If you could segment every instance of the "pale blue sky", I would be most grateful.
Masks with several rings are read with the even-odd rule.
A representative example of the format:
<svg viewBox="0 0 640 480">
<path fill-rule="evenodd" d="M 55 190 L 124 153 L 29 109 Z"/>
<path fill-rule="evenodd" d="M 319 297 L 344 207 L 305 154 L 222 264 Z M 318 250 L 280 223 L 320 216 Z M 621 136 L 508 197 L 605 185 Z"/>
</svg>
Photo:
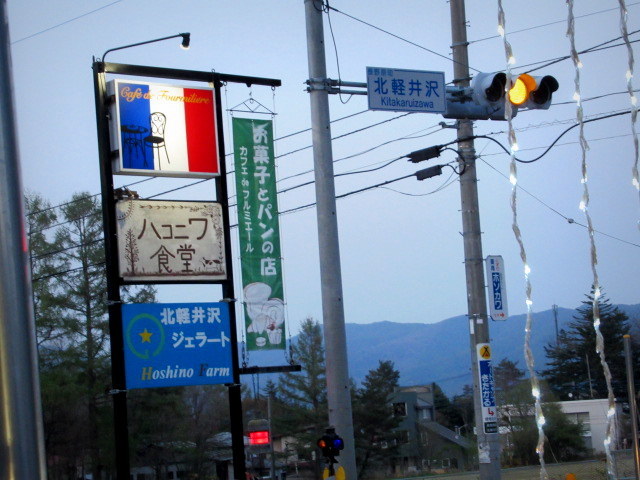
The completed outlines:
<svg viewBox="0 0 640 480">
<path fill-rule="evenodd" d="M 270 88 L 229 85 L 223 93 L 224 108 L 231 108 L 252 96 L 278 114 L 275 118 L 276 139 L 310 127 L 309 101 L 304 82 L 308 75 L 303 1 L 137 0 L 84 0 L 8 0 L 15 96 L 24 187 L 60 204 L 77 191 L 99 192 L 99 182 L 91 60 L 109 48 L 188 31 L 192 33 L 191 50 L 179 50 L 177 40 L 110 53 L 108 61 L 277 78 L 284 84 L 273 93 Z M 434 322 L 467 312 L 458 183 L 447 167 L 442 176 L 420 182 L 412 178 L 337 201 L 346 322 Z M 575 128 L 537 163 L 518 166 L 520 185 L 536 197 L 519 193 L 519 222 L 532 271 L 533 311 L 580 305 L 592 282 L 588 238 L 584 214 L 577 208 L 582 194 L 579 150 Z M 336 48 L 342 80 L 364 82 L 366 66 L 443 71 L 448 82 L 452 79 L 452 62 L 425 49 L 450 57 L 449 4 L 444 0 L 333 0 L 330 6 L 424 47 L 418 48 L 335 11 L 330 14 L 336 50 L 325 15 L 326 52 L 329 76 L 337 79 Z M 589 123 L 584 129 L 591 148 L 588 154 L 591 213 L 595 229 L 636 245 L 597 234 L 600 281 L 613 303 L 638 303 L 640 199 L 631 185 L 633 148 L 629 115 Z M 510 311 L 514 314 L 525 312 L 523 268 L 511 226 L 509 159 L 492 141 L 476 140 L 482 229 L 484 255 L 503 255 L 506 264 Z M 306 315 L 321 319 L 319 270 L 315 210 L 309 209 L 280 217 L 288 317 L 293 335 Z M 440 128 L 441 115 L 415 114 L 333 141 L 335 160 L 390 142 L 365 154 L 336 162 L 337 173 L 387 161 L 420 148 L 453 141 L 456 131 Z M 517 61 L 515 68 L 568 54 L 565 1 L 541 0 L 534 2 L 505 1 L 506 27 Z M 575 120 L 573 64 L 568 59 L 537 72 L 555 75 L 561 85 L 550 111 L 521 112 L 514 121 L 522 158 L 536 157 Z M 468 0 L 467 8 L 470 67 L 484 72 L 505 69 L 504 45 L 496 36 L 497 2 L 493 0 Z M 627 53 L 623 46 L 583 55 L 582 92 L 585 99 L 626 90 Z M 576 40 L 579 51 L 620 36 L 618 1 L 576 1 Z M 366 98 L 330 97 L 332 119 L 365 112 L 331 125 L 334 137 L 395 117 L 395 113 L 367 112 Z M 417 166 L 402 160 L 376 172 L 337 178 L 336 191 L 340 194 L 406 175 L 426 166 L 454 161 L 454 153 L 446 152 L 438 159 Z M 312 169 L 311 149 L 293 151 L 312 144 L 309 131 L 276 142 L 280 179 Z M 218 287 L 162 288 L 161 301 L 218 301 Z M 587 117 L 629 108 L 629 95 L 611 95 L 583 104 Z M 281 212 L 316 200 L 312 185 L 279 195 Z M 476 121 L 476 134 L 495 133 L 494 138 L 506 145 L 505 122 Z M 160 198 L 212 198 L 213 185 L 207 183 Z M 142 196 L 152 196 L 175 185 L 169 180 L 155 179 L 136 188 Z M 639 28 L 640 2 L 629 2 L 629 32 Z M 282 189 L 314 179 L 310 173 L 279 182 Z M 132 177 L 118 177 L 118 185 L 133 181 Z M 231 142 L 228 125 L 225 140 L 229 153 Z"/>
</svg>

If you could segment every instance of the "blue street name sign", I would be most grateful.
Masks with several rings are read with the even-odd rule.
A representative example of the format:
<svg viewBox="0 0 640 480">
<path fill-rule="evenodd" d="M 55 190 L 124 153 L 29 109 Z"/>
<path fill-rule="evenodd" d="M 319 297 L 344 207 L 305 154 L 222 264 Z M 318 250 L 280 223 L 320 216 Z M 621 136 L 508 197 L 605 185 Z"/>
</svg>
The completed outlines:
<svg viewBox="0 0 640 480">
<path fill-rule="evenodd" d="M 440 72 L 371 67 L 367 67 L 367 95 L 370 110 L 404 111 L 411 112 L 444 113 L 446 109 L 445 86 L 444 72 Z"/>
<path fill-rule="evenodd" d="M 229 309 L 227 303 L 166 303 L 164 304 L 132 304 L 122 305 L 123 332 L 124 338 L 126 385 L 128 389 L 197 385 L 223 384 L 232 382 L 232 358 Z"/>
</svg>

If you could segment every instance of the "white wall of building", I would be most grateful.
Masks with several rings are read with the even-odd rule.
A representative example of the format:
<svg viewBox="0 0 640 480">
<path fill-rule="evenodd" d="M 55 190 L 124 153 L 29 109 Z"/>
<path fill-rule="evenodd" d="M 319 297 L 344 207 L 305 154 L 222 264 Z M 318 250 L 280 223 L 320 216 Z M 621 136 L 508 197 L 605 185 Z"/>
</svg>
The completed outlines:
<svg viewBox="0 0 640 480">
<path fill-rule="evenodd" d="M 595 453 L 604 453 L 604 442 L 606 435 L 608 404 L 608 399 L 591 399 L 587 400 L 564 401 L 559 403 L 564 413 L 576 419 L 577 414 L 588 413 L 588 424 L 584 419 L 583 422 L 588 429 L 585 436 L 591 437 L 591 445 Z M 618 423 L 620 423 L 620 418 L 621 410 L 618 405 L 616 418 Z M 616 431 L 620 432 L 620 428 L 616 428 Z"/>
</svg>

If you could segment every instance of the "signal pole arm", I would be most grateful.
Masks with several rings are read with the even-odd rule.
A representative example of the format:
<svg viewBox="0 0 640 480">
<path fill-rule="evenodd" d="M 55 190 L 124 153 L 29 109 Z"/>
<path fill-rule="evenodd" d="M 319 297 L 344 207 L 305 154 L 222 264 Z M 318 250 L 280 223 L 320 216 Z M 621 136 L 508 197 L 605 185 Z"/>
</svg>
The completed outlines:
<svg viewBox="0 0 640 480">
<path fill-rule="evenodd" d="M 477 181 L 473 135 L 473 122 L 466 117 L 457 121 L 457 132 L 459 156 L 461 203 L 467 296 L 470 333 L 470 346 L 474 393 L 474 407 L 477 436 L 480 480 L 501 480 L 500 463 L 500 442 L 498 433 L 484 433 L 483 411 L 478 371 L 477 344 L 489 342 L 487 309 L 484 285 L 484 273 L 477 185 Z M 454 83 L 456 87 L 469 87 L 469 74 L 466 29 L 466 17 L 464 0 L 450 0 L 452 31 L 452 44 L 454 67 Z"/>
</svg>

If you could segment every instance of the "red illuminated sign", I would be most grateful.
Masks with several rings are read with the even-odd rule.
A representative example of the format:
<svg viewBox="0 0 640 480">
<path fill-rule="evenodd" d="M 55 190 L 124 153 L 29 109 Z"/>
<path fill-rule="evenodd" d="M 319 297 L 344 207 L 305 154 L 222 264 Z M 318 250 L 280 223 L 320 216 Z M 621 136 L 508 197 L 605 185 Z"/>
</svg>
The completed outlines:
<svg viewBox="0 0 640 480">
<path fill-rule="evenodd" d="M 249 432 L 249 437 L 250 445 L 262 445 L 269 444 L 270 440 L 269 431 L 265 430 L 266 431 L 261 431 Z"/>
</svg>

